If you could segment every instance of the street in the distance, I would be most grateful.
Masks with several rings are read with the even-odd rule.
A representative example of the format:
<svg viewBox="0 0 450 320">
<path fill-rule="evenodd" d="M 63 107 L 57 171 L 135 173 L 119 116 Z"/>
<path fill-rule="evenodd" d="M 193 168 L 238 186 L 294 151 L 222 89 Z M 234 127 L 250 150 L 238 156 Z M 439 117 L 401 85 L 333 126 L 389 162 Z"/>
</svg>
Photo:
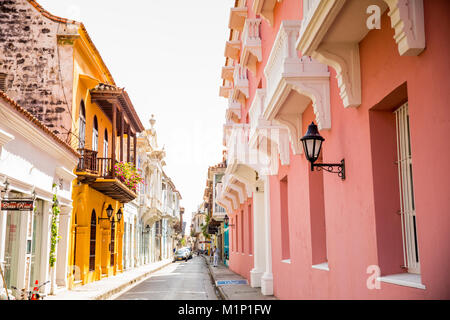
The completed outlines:
<svg viewBox="0 0 450 320">
<path fill-rule="evenodd" d="M 149 277 L 115 298 L 115 300 L 218 300 L 215 290 L 210 278 L 207 265 L 202 257 L 196 256 L 186 262 L 185 261 L 175 262 L 154 273 Z"/>
</svg>

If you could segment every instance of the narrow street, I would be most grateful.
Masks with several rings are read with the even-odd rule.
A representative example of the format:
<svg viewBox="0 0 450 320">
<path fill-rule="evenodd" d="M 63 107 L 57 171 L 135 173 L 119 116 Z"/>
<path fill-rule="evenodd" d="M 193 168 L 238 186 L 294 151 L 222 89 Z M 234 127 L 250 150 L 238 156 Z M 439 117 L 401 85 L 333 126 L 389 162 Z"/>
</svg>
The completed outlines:
<svg viewBox="0 0 450 320">
<path fill-rule="evenodd" d="M 126 292 L 115 298 L 115 300 L 218 300 L 213 284 L 212 284 L 207 265 L 202 257 L 196 256 L 186 262 L 182 261 L 176 262 L 154 273 L 150 277 L 136 285 Z"/>
</svg>

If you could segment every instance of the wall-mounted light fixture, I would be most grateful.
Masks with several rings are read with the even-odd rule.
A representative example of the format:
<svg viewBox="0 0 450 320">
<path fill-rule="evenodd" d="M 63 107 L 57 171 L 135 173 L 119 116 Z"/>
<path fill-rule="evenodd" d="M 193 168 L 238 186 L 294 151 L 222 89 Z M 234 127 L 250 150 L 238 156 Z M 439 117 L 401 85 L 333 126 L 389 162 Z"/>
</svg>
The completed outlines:
<svg viewBox="0 0 450 320">
<path fill-rule="evenodd" d="M 6 195 L 9 190 L 9 183 L 7 177 L 4 183 L 4 187 L 1 191 L 0 189 L 1 199 L 5 198 Z"/>
<path fill-rule="evenodd" d="M 116 214 L 117 216 L 117 221 L 115 221 L 113 217 L 113 219 L 111 219 L 113 215 L 114 210 L 111 204 L 110 203 L 106 210 L 107 216 L 107 218 L 104 218 L 98 217 L 98 223 L 100 223 L 100 220 L 111 220 L 109 221 L 113 224 L 117 222 L 120 222 L 122 218 L 123 213 L 122 212 L 120 208 Z"/>
<path fill-rule="evenodd" d="M 306 135 L 300 139 L 303 145 L 304 152 L 307 159 L 311 164 L 311 171 L 314 171 L 315 166 L 318 170 L 318 171 L 323 170 L 333 173 L 337 173 L 339 177 L 343 180 L 345 180 L 345 163 L 344 158 L 339 164 L 315 163 L 319 157 L 322 146 L 322 144 L 325 139 L 319 134 L 317 126 L 312 122 L 309 126 Z"/>
</svg>

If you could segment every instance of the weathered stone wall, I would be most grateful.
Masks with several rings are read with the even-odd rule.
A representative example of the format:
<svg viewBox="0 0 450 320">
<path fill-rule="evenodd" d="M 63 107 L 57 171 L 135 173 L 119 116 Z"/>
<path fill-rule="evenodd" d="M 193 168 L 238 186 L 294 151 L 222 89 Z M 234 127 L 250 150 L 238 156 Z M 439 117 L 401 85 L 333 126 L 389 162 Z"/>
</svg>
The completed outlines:
<svg viewBox="0 0 450 320">
<path fill-rule="evenodd" d="M 70 41 L 58 41 L 58 35 L 63 35 L 69 33 L 76 33 L 78 26 L 70 24 L 65 24 L 50 20 L 39 12 L 27 0 L 0 0 L 0 73 L 7 73 L 6 84 L 6 93 L 41 121 L 64 140 L 70 143 L 72 125 L 71 110 L 72 101 L 73 63 L 72 46 Z"/>
</svg>

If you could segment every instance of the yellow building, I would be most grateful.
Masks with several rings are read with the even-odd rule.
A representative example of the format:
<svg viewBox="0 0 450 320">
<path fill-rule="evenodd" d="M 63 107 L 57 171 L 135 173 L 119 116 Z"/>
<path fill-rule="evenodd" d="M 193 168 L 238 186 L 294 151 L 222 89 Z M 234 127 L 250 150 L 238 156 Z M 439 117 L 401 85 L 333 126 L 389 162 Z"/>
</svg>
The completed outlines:
<svg viewBox="0 0 450 320">
<path fill-rule="evenodd" d="M 144 129 L 125 90 L 117 87 L 107 67 L 82 23 L 55 16 L 46 10 L 35 0 L 16 0 L 2 3 L 10 23 L 0 26 L 0 31 L 10 44 L 0 59 L 0 85 L 8 88 L 8 93 L 57 137 L 80 154 L 78 165 L 73 171 L 77 178 L 73 182 L 72 209 L 68 203 L 64 218 L 64 223 L 60 223 L 61 240 L 58 244 L 58 255 L 56 270 L 56 282 L 58 286 L 72 288 L 76 285 L 95 281 L 123 270 L 122 247 L 123 221 L 120 217 L 124 204 L 136 198 L 136 191 L 120 178 L 120 169 L 114 166 L 117 162 L 136 163 L 137 134 Z M 14 63 L 21 56 L 20 63 Z M 49 267 L 43 264 L 43 271 Z"/>
<path fill-rule="evenodd" d="M 62 40 L 73 46 L 73 105 L 72 112 L 73 126 L 72 131 L 76 137 L 76 148 L 81 156 L 79 163 L 75 171 L 77 177 L 73 185 L 73 211 L 71 225 L 71 237 L 69 247 L 68 287 L 72 288 L 77 285 L 96 281 L 108 276 L 114 275 L 123 270 L 122 260 L 123 226 L 123 204 L 137 198 L 137 193 L 121 181 L 119 169 L 113 166 L 119 162 L 133 163 L 136 167 L 136 150 L 137 134 L 144 130 L 126 91 L 116 86 L 110 74 L 82 24 L 80 24 L 76 35 L 67 36 Z"/>
</svg>

